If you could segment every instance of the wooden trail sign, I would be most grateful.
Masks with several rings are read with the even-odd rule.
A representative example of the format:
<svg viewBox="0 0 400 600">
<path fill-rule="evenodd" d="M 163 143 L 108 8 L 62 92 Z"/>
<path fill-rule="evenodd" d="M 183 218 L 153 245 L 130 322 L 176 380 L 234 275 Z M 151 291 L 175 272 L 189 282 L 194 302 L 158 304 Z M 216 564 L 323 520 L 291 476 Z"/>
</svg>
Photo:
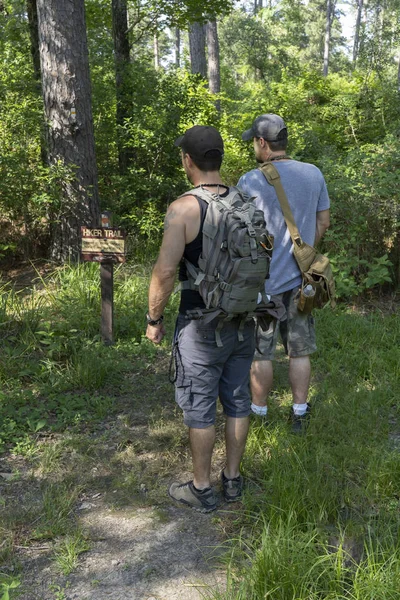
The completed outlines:
<svg viewBox="0 0 400 600">
<path fill-rule="evenodd" d="M 100 228 L 89 228 L 83 226 L 81 229 L 81 260 L 86 261 L 117 263 L 125 262 L 126 253 L 125 255 L 126 232 L 118 228 L 98 227 Z"/>
<path fill-rule="evenodd" d="M 114 228 L 107 226 L 96 228 L 92 228 L 81 226 L 81 260 L 96 262 L 100 263 L 101 295 L 101 332 L 102 338 L 105 344 L 109 345 L 113 343 L 113 264 L 125 262 L 126 258 L 126 232 L 118 228 Z M 107 219 L 102 216 L 102 221 L 104 225 L 109 224 L 109 215 Z"/>
</svg>

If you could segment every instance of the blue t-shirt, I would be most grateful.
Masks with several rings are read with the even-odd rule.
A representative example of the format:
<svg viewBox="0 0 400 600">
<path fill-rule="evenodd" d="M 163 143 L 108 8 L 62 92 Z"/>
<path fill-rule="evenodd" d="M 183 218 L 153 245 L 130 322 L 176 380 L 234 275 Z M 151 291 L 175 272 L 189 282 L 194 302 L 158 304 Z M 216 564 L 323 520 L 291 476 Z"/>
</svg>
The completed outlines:
<svg viewBox="0 0 400 600">
<path fill-rule="evenodd" d="M 300 271 L 293 254 L 293 244 L 274 187 L 268 183 L 260 169 L 255 169 L 243 175 L 239 180 L 238 186 L 250 196 L 255 197 L 255 203 L 264 213 L 268 231 L 274 236 L 274 246 L 273 255 L 270 267 L 270 277 L 266 280 L 265 289 L 267 294 L 279 294 L 300 286 L 302 280 Z M 277 169 L 298 229 L 304 242 L 314 246 L 316 229 L 316 213 L 330 208 L 330 203 L 325 181 L 321 171 L 314 165 L 293 160 L 274 161 L 274 165 Z"/>
</svg>

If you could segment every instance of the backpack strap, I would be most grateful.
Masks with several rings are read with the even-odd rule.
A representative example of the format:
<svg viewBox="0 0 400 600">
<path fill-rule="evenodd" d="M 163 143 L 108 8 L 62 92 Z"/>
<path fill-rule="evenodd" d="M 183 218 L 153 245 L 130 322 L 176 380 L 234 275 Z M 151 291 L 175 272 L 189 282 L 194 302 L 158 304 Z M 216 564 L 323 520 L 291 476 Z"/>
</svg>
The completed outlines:
<svg viewBox="0 0 400 600">
<path fill-rule="evenodd" d="M 239 195 L 243 203 L 248 202 L 254 199 L 247 195 L 244 191 L 234 185 L 229 187 L 221 185 L 221 187 L 227 187 L 228 191 L 228 194 L 223 196 L 217 193 L 208 191 L 202 184 L 180 195 L 177 199 L 189 196 L 195 196 L 201 198 L 209 204 L 212 200 L 218 200 L 228 208 L 232 207 L 230 202 L 229 204 L 229 199 L 237 195 Z"/>
<path fill-rule="evenodd" d="M 265 177 L 268 183 L 273 186 L 276 192 L 283 214 L 286 223 L 293 242 L 300 247 L 303 243 L 292 213 L 286 194 L 282 185 L 279 173 L 275 166 L 270 161 L 262 164 L 259 168 Z"/>
</svg>

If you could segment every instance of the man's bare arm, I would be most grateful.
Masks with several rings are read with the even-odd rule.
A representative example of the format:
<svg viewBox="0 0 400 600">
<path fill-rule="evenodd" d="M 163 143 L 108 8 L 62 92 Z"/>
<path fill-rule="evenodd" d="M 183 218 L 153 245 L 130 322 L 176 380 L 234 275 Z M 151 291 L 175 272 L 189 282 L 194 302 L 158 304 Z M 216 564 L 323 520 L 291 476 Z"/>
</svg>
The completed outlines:
<svg viewBox="0 0 400 600">
<path fill-rule="evenodd" d="M 317 245 L 322 238 L 326 231 L 330 225 L 330 213 L 329 209 L 317 212 L 316 217 L 316 229 L 315 240 L 314 245 Z"/>
<path fill-rule="evenodd" d="M 183 255 L 185 246 L 185 222 L 183 216 L 182 206 L 178 203 L 174 202 L 169 206 L 164 223 L 164 232 L 163 239 L 159 255 L 153 270 L 149 290 L 148 303 L 150 319 L 156 320 L 162 315 L 165 307 L 173 290 L 176 274 L 177 267 Z M 160 343 L 165 333 L 162 323 L 158 326 L 148 326 L 146 336 L 152 341 L 156 343 Z"/>
</svg>

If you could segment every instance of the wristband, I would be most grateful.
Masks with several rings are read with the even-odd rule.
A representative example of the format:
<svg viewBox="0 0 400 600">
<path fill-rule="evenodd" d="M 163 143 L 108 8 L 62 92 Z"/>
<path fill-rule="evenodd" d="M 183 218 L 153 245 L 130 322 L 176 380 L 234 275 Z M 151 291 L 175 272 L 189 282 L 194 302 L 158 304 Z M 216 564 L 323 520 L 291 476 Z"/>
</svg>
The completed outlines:
<svg viewBox="0 0 400 600">
<path fill-rule="evenodd" d="M 155 326 L 161 324 L 163 321 L 163 315 L 162 315 L 157 319 L 151 319 L 151 318 L 148 312 L 146 315 L 146 320 L 148 325 L 153 326 Z"/>
</svg>

